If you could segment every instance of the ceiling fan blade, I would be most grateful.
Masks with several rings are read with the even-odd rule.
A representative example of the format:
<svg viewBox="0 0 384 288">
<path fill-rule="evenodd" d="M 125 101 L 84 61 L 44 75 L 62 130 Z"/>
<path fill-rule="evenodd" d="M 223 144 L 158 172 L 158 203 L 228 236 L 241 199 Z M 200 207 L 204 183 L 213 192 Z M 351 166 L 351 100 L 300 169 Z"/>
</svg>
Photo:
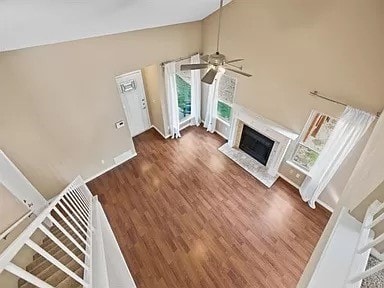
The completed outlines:
<svg viewBox="0 0 384 288">
<path fill-rule="evenodd" d="M 208 62 L 209 60 L 209 55 L 205 55 L 201 57 L 201 60 L 205 61 L 203 62 Z"/>
<path fill-rule="evenodd" d="M 181 65 L 180 69 L 183 71 L 187 70 L 191 70 L 204 69 L 208 68 L 209 64 L 184 64 L 186 65 Z"/>
<path fill-rule="evenodd" d="M 225 67 L 225 69 L 231 71 L 242 75 L 247 77 L 251 77 L 252 75 L 242 71 L 237 70 L 227 67 Z"/>
<path fill-rule="evenodd" d="M 205 75 L 202 79 L 201 81 L 207 84 L 211 85 L 213 83 L 218 72 L 217 69 L 211 68 Z"/>
<path fill-rule="evenodd" d="M 233 60 L 227 61 L 226 63 L 228 64 L 237 62 L 244 61 L 244 59 L 235 59 Z"/>
</svg>

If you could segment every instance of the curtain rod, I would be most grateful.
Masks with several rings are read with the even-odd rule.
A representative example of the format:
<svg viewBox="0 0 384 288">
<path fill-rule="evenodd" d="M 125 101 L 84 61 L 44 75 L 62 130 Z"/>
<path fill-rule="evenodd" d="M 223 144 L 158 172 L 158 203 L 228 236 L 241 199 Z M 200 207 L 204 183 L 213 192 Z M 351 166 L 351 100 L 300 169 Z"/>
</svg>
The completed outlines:
<svg viewBox="0 0 384 288">
<path fill-rule="evenodd" d="M 346 107 L 350 105 L 348 105 L 342 102 L 334 100 L 323 95 L 319 94 L 319 92 L 315 90 L 316 91 L 310 91 L 310 95 L 318 97 L 323 99 L 334 103 L 340 105 L 341 105 Z M 378 117 L 380 117 L 382 113 L 383 112 L 377 112 L 376 115 Z"/>
<path fill-rule="evenodd" d="M 183 57 L 176 59 L 163 62 L 160 64 L 163 68 L 164 66 L 164 65 L 172 62 L 176 62 L 180 61 L 185 60 L 192 57 L 193 56 L 197 54 L 202 55 L 204 54 L 197 52 L 193 53 L 192 55 Z"/>
</svg>

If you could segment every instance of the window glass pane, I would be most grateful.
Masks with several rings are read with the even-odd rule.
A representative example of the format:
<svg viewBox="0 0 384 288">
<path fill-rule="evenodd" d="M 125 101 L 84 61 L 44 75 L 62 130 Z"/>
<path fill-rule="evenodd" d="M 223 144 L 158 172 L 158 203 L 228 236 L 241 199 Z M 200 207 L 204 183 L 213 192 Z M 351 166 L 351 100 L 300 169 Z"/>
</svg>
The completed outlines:
<svg viewBox="0 0 384 288">
<path fill-rule="evenodd" d="M 217 111 L 218 115 L 218 117 L 222 119 L 227 122 L 229 122 L 231 117 L 231 112 L 232 108 L 228 105 L 222 102 L 218 101 Z"/>
<path fill-rule="evenodd" d="M 323 149 L 330 136 L 336 125 L 337 119 L 331 117 L 322 113 L 316 112 L 311 114 L 311 116 L 308 120 L 306 126 L 306 130 L 302 132 L 299 145 L 298 145 L 296 150 L 292 157 L 292 161 L 305 169 L 309 171 L 316 161 L 319 155 Z"/>
<path fill-rule="evenodd" d="M 302 143 L 306 146 L 319 153 L 321 152 L 327 141 L 337 122 L 337 120 L 326 115 L 320 113 L 316 113 L 307 131 L 302 140 Z"/>
<path fill-rule="evenodd" d="M 234 102 L 235 90 L 236 92 L 237 79 L 228 75 L 225 74 L 221 77 L 219 85 L 218 97 L 220 101 L 221 100 L 227 103 L 231 104 Z"/>
<path fill-rule="evenodd" d="M 319 155 L 317 152 L 301 144 L 299 144 L 297 149 L 292 160 L 297 164 L 305 169 L 309 171 L 310 169 L 315 163 Z"/>
<path fill-rule="evenodd" d="M 191 115 L 191 85 L 180 76 L 176 74 L 176 81 L 178 97 L 179 116 L 179 120 L 183 120 L 185 118 Z"/>
</svg>

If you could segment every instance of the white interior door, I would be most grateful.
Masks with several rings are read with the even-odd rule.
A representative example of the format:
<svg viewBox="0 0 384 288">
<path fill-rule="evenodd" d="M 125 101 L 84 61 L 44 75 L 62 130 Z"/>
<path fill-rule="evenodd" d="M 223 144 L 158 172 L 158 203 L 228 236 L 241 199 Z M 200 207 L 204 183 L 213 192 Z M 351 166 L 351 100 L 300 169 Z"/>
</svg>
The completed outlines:
<svg viewBox="0 0 384 288">
<path fill-rule="evenodd" d="M 127 120 L 131 133 L 132 137 L 140 134 L 147 130 L 151 127 L 146 97 L 144 87 L 141 71 L 137 71 L 129 73 L 117 77 L 116 80 L 122 101 Z"/>
</svg>

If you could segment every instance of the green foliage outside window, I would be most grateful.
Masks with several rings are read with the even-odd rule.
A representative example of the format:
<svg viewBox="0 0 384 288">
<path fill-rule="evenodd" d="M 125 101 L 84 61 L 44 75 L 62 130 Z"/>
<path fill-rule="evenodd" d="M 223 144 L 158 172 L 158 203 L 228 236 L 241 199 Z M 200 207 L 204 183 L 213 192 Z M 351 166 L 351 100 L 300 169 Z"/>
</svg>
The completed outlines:
<svg viewBox="0 0 384 288">
<path fill-rule="evenodd" d="M 218 117 L 227 122 L 230 122 L 231 116 L 231 112 L 232 108 L 228 105 L 224 103 L 219 101 L 217 107 L 217 109 Z"/>
<path fill-rule="evenodd" d="M 176 75 L 176 81 L 178 97 L 179 117 L 180 121 L 181 120 L 191 114 L 191 85 L 178 75 Z"/>
</svg>

